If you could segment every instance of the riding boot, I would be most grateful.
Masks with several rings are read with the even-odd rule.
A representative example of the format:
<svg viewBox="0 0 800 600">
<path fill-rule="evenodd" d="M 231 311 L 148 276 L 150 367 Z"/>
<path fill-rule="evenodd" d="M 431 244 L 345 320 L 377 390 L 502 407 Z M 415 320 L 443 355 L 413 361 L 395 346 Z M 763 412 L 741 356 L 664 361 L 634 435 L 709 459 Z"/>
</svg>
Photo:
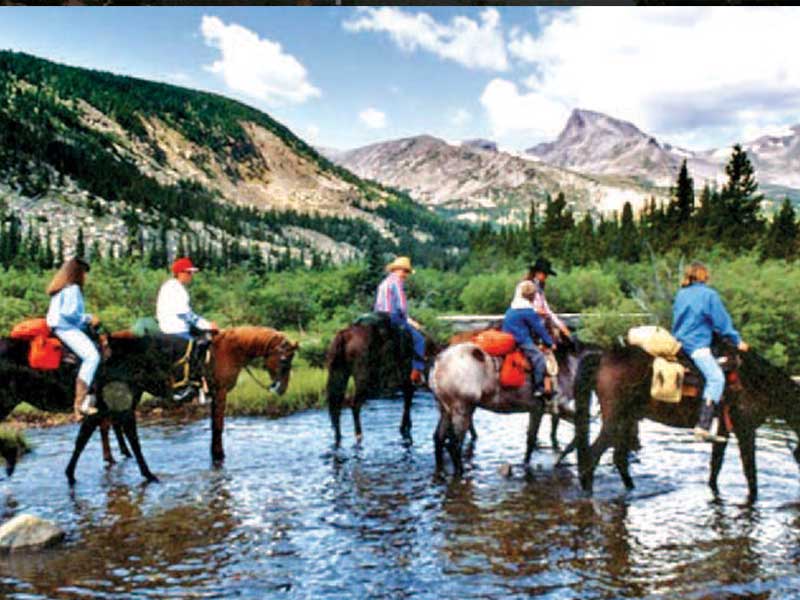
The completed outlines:
<svg viewBox="0 0 800 600">
<path fill-rule="evenodd" d="M 81 379 L 77 377 L 75 386 L 74 411 L 75 420 L 81 420 L 83 416 L 88 416 L 98 413 L 97 409 L 94 405 L 95 403 L 94 396 L 89 394 L 89 389 L 86 383 Z"/>
<path fill-rule="evenodd" d="M 718 427 L 718 418 L 716 418 L 716 405 L 711 399 L 707 399 L 702 405 L 700 415 L 697 424 L 694 429 L 694 433 L 696 441 L 720 442 L 725 440 L 716 434 Z"/>
</svg>

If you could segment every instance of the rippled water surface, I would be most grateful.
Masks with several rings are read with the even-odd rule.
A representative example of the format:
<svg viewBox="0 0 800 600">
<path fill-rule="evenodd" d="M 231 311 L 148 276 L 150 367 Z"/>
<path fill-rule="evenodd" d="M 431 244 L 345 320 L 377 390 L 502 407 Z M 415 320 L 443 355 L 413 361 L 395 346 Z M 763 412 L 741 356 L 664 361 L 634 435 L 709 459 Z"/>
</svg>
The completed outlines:
<svg viewBox="0 0 800 600">
<path fill-rule="evenodd" d="M 121 461 L 110 469 L 103 468 L 98 439 L 92 440 L 78 467 L 76 488 L 71 492 L 63 474 L 77 429 L 73 426 L 28 432 L 36 451 L 22 460 L 12 479 L 0 481 L 0 508 L 2 520 L 24 511 L 55 520 L 68 531 L 67 543 L 55 550 L 0 558 L 0 596 L 12 598 L 64 597 L 257 598 L 280 596 L 311 598 L 512 598 L 516 597 L 579 598 L 674 597 L 685 598 L 800 598 L 800 491 L 797 468 L 785 446 L 785 433 L 762 427 L 758 442 L 760 499 L 754 507 L 745 506 L 746 488 L 735 443 L 730 444 L 720 479 L 723 499 L 714 503 L 707 486 L 709 446 L 690 442 L 689 434 L 645 422 L 641 428 L 643 448 L 631 469 L 638 488 L 627 495 L 607 456 L 598 471 L 593 499 L 580 495 L 573 464 L 554 469 L 552 449 L 539 450 L 528 473 L 520 467 L 527 421 L 524 415 L 477 414 L 478 439 L 464 481 L 434 477 L 431 434 L 437 417 L 431 396 L 422 395 L 414 402 L 414 445 L 404 446 L 398 433 L 402 405 L 396 400 L 371 401 L 362 413 L 366 437 L 360 448 L 353 444 L 349 414 L 345 414 L 344 447 L 334 452 L 326 412 L 312 411 L 277 420 L 236 418 L 227 420 L 225 467 L 214 469 L 209 460 L 210 431 L 206 420 L 187 425 L 153 425 L 141 427 L 145 455 L 163 482 L 145 486 L 133 461 Z M 572 436 L 572 427 L 564 423 L 559 434 L 564 443 Z M 500 466 L 514 462 L 513 476 L 504 478 Z"/>
</svg>

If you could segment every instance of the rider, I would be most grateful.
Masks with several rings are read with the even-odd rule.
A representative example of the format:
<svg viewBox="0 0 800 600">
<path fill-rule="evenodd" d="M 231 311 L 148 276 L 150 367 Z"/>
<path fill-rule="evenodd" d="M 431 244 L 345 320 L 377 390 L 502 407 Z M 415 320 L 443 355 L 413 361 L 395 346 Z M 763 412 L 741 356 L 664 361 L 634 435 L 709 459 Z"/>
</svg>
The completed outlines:
<svg viewBox="0 0 800 600">
<path fill-rule="evenodd" d="M 193 340 L 192 329 L 205 333 L 217 331 L 216 325 L 197 314 L 191 309 L 188 292 L 186 288 L 191 282 L 194 275 L 199 269 L 195 267 L 190 259 L 186 257 L 175 259 L 172 265 L 172 272 L 174 276 L 163 283 L 158 293 L 156 313 L 158 324 L 162 333 L 182 338 L 188 341 Z M 189 363 L 193 363 L 195 357 L 204 355 L 208 343 L 204 336 L 197 340 Z M 188 385 L 174 393 L 175 400 L 180 401 L 187 399 L 193 392 L 192 386 Z"/>
<path fill-rule="evenodd" d="M 404 289 L 404 283 L 408 276 L 414 272 L 409 258 L 401 255 L 384 268 L 389 273 L 379 285 L 373 309 L 375 312 L 388 313 L 392 324 L 400 329 L 409 333 L 412 339 L 414 355 L 412 361 L 411 381 L 418 385 L 422 384 L 424 377 L 423 373 L 424 369 L 425 341 L 424 337 L 419 331 L 420 325 L 408 316 L 407 298 Z"/>
<path fill-rule="evenodd" d="M 523 281 L 518 285 L 510 307 L 504 315 L 502 330 L 513 335 L 517 344 L 526 357 L 533 368 L 534 374 L 534 397 L 545 397 L 544 381 L 546 373 L 546 360 L 544 354 L 536 345 L 533 337 L 534 333 L 548 348 L 554 348 L 555 344 L 545 328 L 539 315 L 533 308 L 533 302 L 536 292 L 536 285 L 530 281 Z"/>
<path fill-rule="evenodd" d="M 741 338 L 740 334 L 733 326 L 732 320 L 716 290 L 708 286 L 709 272 L 706 266 L 699 262 L 694 262 L 686 268 L 680 289 L 676 295 L 673 306 L 673 320 L 672 333 L 706 379 L 700 416 L 694 431 L 696 439 L 706 441 L 724 441 L 715 434 L 716 427 L 711 426 L 724 391 L 725 381 L 724 374 L 711 352 L 712 333 L 716 332 L 732 341 L 740 351 L 746 351 L 750 348 Z"/>
<path fill-rule="evenodd" d="M 47 324 L 55 335 L 80 358 L 81 362 L 75 386 L 74 409 L 75 418 L 79 420 L 84 416 L 97 414 L 94 395 L 89 394 L 95 375 L 100 363 L 100 353 L 85 331 L 88 326 L 96 327 L 99 323 L 98 317 L 85 312 L 82 290 L 90 267 L 86 261 L 76 257 L 65 262 L 54 276 L 47 288 L 47 292 L 51 297 L 46 319 Z"/>
<path fill-rule="evenodd" d="M 571 339 L 571 333 L 569 329 L 563 322 L 551 309 L 546 299 L 544 290 L 548 276 L 556 276 L 556 272 L 552 268 L 550 261 L 540 256 L 530 268 L 526 279 L 533 282 L 536 287 L 536 293 L 533 302 L 533 308 L 540 316 L 551 332 L 558 330 L 567 339 Z"/>
</svg>

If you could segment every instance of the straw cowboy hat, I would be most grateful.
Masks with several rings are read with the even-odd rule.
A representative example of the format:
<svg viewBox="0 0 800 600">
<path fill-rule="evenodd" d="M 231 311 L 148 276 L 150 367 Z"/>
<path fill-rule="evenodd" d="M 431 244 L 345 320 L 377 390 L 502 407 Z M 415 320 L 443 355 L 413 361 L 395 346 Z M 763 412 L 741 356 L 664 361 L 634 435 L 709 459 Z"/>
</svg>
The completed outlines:
<svg viewBox="0 0 800 600">
<path fill-rule="evenodd" d="M 397 270 L 404 270 L 410 273 L 414 273 L 414 270 L 412 269 L 411 262 L 409 258 L 405 256 L 400 256 L 395 258 L 392 262 L 388 264 L 385 268 L 386 272 L 391 272 Z"/>
</svg>

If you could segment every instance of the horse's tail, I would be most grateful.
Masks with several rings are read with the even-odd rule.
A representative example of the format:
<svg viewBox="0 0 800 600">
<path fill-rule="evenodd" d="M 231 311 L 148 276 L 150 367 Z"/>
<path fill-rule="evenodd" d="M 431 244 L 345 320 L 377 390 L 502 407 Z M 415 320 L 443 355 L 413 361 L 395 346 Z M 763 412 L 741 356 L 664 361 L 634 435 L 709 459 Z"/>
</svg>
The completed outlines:
<svg viewBox="0 0 800 600">
<path fill-rule="evenodd" d="M 346 330 L 342 330 L 336 334 L 330 345 L 326 359 L 328 370 L 328 378 L 326 386 L 326 400 L 332 425 L 335 432 L 337 446 L 340 439 L 340 416 L 345 397 L 348 382 L 350 375 L 350 369 L 347 363 L 346 350 L 347 339 Z"/>
<path fill-rule="evenodd" d="M 578 455 L 578 471 L 582 488 L 587 492 L 591 492 L 593 484 L 593 472 L 594 466 L 589 442 L 590 426 L 590 410 L 591 396 L 595 383 L 602 355 L 599 353 L 586 355 L 579 363 L 575 384 L 575 443 Z"/>
</svg>

